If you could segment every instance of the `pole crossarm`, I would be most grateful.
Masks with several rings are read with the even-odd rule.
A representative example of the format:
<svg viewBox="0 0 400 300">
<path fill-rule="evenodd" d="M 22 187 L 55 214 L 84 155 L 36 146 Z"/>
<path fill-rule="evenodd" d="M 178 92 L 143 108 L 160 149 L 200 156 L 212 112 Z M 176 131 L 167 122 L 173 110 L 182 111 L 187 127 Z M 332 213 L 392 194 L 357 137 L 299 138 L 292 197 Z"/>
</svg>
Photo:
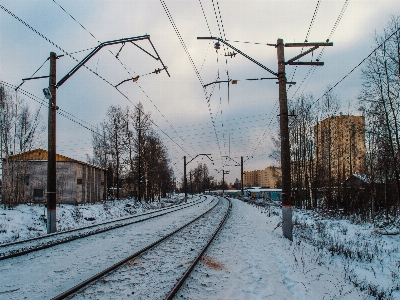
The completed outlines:
<svg viewBox="0 0 400 300">
<path fill-rule="evenodd" d="M 287 61 L 285 64 L 289 64 L 294 61 L 298 59 L 319 48 L 319 46 L 316 46 L 312 48 L 303 53 L 302 53 Z"/>
<path fill-rule="evenodd" d="M 237 164 L 235 165 L 224 165 L 227 166 L 241 166 L 241 164 L 230 157 L 228 156 L 221 156 L 224 158 L 229 159 L 229 160 L 234 162 L 235 163 Z"/>
<path fill-rule="evenodd" d="M 223 81 L 217 81 L 209 83 L 205 85 L 203 85 L 203 89 L 204 88 L 210 85 L 220 83 L 225 83 L 226 82 L 227 83 L 233 81 L 231 80 L 227 80 Z"/>
<path fill-rule="evenodd" d="M 100 50 L 104 47 L 107 46 L 118 44 L 124 44 L 128 42 L 131 42 L 143 40 L 147 39 L 150 43 L 154 50 L 155 50 L 154 47 L 150 40 L 150 35 L 142 35 L 144 36 L 139 36 L 127 38 L 104 42 L 100 44 L 96 47 L 81 61 L 67 74 L 58 82 L 56 86 L 57 88 L 61 86 L 66 81 L 84 65 Z M 170 76 L 165 66 L 161 60 L 157 52 L 155 51 L 156 52 L 157 58 L 155 56 L 151 55 L 155 59 L 160 61 L 167 73 L 169 77 Z M 148 52 L 141 48 L 144 51 L 149 54 Z"/>
<path fill-rule="evenodd" d="M 308 43 L 285 43 L 284 47 L 312 47 L 312 48 L 304 52 L 285 62 L 286 65 L 307 65 L 322 66 L 325 64 L 322 62 L 317 61 L 315 62 L 295 62 L 295 61 L 304 56 L 312 52 L 322 46 L 333 46 L 333 42 L 328 42 L 324 43 L 322 42 L 310 43 L 306 42 Z"/>
<path fill-rule="evenodd" d="M 24 81 L 36 79 L 48 78 L 51 76 L 37 76 L 39 77 L 35 77 L 25 78 L 21 80 Z"/>
<path fill-rule="evenodd" d="M 333 42 L 308 42 L 306 43 L 284 43 L 285 47 L 307 47 L 314 46 L 312 47 L 319 46 L 317 47 L 328 46 L 333 46 Z"/>
<path fill-rule="evenodd" d="M 323 66 L 324 64 L 324 62 L 289 62 L 284 64 L 293 65 L 308 65 Z"/>
<path fill-rule="evenodd" d="M 235 47 L 231 45 L 224 40 L 220 38 L 216 37 L 197 37 L 197 39 L 209 39 L 218 40 L 218 41 L 223 43 L 227 46 L 243 56 L 253 62 L 273 75 L 278 77 L 278 74 L 249 56 L 241 51 Z"/>
<path fill-rule="evenodd" d="M 212 162 L 214 161 L 208 156 L 211 156 L 211 154 L 198 154 L 188 162 L 185 164 L 187 165 L 199 156 L 205 156 Z"/>
</svg>

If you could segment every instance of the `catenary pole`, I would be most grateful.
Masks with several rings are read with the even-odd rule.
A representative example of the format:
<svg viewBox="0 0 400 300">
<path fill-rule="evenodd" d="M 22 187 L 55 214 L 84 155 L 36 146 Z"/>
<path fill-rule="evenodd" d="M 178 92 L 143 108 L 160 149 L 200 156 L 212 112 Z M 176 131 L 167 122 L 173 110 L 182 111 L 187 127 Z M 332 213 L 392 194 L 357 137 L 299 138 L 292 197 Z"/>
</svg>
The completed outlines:
<svg viewBox="0 0 400 300">
<path fill-rule="evenodd" d="M 191 197 L 193 197 L 193 193 L 192 182 L 192 172 L 189 172 L 190 178 L 190 183 L 191 193 Z"/>
<path fill-rule="evenodd" d="M 56 103 L 56 63 L 57 57 L 56 53 L 52 52 L 50 54 L 50 67 L 49 88 L 51 95 L 49 102 L 48 130 L 48 157 L 47 180 L 47 233 L 53 233 L 57 231 L 56 224 L 56 112 L 57 108 Z"/>
<path fill-rule="evenodd" d="M 244 189 L 243 174 L 243 156 L 241 156 L 241 194 L 243 198 L 244 195 Z"/>
<path fill-rule="evenodd" d="M 222 196 L 224 196 L 224 178 L 225 172 L 223 169 L 223 174 L 222 187 L 223 193 L 222 191 Z"/>
<path fill-rule="evenodd" d="M 290 240 L 292 240 L 292 211 L 290 167 L 290 146 L 289 141 L 288 118 L 287 96 L 286 89 L 285 59 L 284 56 L 284 46 L 283 39 L 278 39 L 277 42 L 278 73 L 279 93 L 280 117 L 281 152 L 282 187 L 282 227 L 283 235 Z"/>
<path fill-rule="evenodd" d="M 185 198 L 185 202 L 187 199 L 187 184 L 186 169 L 186 156 L 184 156 L 184 188 Z"/>
<path fill-rule="evenodd" d="M 318 61 L 304 62 L 296 61 L 300 58 L 312 52 L 320 47 L 333 46 L 333 43 L 328 40 L 325 42 L 316 42 L 311 43 L 307 42 L 301 43 L 289 43 L 283 44 L 283 39 L 278 39 L 276 45 L 268 44 L 268 45 L 277 47 L 278 65 L 278 74 L 263 65 L 226 42 L 223 39 L 215 37 L 197 37 L 197 39 L 208 39 L 217 40 L 258 65 L 272 74 L 278 76 L 279 90 L 280 114 L 281 153 L 282 183 L 282 201 L 283 223 L 282 221 L 283 235 L 292 241 L 292 202 L 291 198 L 290 157 L 290 150 L 288 124 L 288 116 L 286 86 L 289 82 L 286 81 L 285 68 L 285 64 L 291 65 L 310 66 L 323 66 L 325 63 Z M 284 47 L 313 47 L 285 62 L 284 55 Z M 293 81 L 289 84 L 295 84 Z"/>
</svg>

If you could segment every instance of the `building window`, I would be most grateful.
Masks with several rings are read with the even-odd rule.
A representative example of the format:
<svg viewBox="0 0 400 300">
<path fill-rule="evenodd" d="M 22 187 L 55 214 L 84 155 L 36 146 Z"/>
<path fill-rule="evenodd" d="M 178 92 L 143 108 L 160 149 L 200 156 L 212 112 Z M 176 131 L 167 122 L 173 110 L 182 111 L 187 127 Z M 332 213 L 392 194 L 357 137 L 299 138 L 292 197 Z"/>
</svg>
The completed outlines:
<svg viewBox="0 0 400 300">
<path fill-rule="evenodd" d="M 43 198 L 44 193 L 43 189 L 34 189 L 33 193 L 33 197 L 36 199 L 37 198 Z"/>
<path fill-rule="evenodd" d="M 77 180 L 77 184 L 82 184 L 82 178 L 78 178 Z"/>
<path fill-rule="evenodd" d="M 20 182 L 25 183 L 28 187 L 29 183 L 29 175 L 20 175 Z"/>
</svg>

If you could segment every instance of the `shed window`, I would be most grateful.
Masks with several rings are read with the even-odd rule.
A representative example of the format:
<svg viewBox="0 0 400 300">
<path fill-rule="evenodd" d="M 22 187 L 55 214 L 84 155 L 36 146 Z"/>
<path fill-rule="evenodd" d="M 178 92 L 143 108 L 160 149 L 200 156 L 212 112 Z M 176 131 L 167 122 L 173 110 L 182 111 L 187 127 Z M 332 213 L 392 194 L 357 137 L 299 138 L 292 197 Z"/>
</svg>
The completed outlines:
<svg viewBox="0 0 400 300">
<path fill-rule="evenodd" d="M 36 198 L 43 198 L 44 193 L 43 189 L 34 189 L 33 193 L 33 197 Z"/>
<path fill-rule="evenodd" d="M 78 178 L 77 180 L 77 184 L 82 184 L 82 178 Z"/>
<path fill-rule="evenodd" d="M 25 184 L 28 185 L 29 185 L 29 175 L 20 175 L 20 182 Z"/>
</svg>

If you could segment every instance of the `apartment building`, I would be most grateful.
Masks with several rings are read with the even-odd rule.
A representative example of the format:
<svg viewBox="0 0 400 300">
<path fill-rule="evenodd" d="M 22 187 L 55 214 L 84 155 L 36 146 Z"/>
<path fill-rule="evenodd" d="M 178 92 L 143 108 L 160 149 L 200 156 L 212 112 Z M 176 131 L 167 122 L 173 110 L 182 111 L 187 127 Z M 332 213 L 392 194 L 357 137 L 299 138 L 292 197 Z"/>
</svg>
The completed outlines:
<svg viewBox="0 0 400 300">
<path fill-rule="evenodd" d="M 263 170 L 248 171 L 243 172 L 243 176 L 244 186 L 256 186 L 268 188 L 276 188 L 280 187 L 281 183 L 281 169 L 277 167 L 271 166 L 273 167 L 268 167 Z"/>
<path fill-rule="evenodd" d="M 327 182 L 328 178 L 332 181 L 342 182 L 354 173 L 363 174 L 365 171 L 366 157 L 365 134 L 365 121 L 363 116 L 334 116 L 324 120 L 314 127 L 314 150 L 315 158 L 314 162 L 316 175 Z"/>
</svg>

